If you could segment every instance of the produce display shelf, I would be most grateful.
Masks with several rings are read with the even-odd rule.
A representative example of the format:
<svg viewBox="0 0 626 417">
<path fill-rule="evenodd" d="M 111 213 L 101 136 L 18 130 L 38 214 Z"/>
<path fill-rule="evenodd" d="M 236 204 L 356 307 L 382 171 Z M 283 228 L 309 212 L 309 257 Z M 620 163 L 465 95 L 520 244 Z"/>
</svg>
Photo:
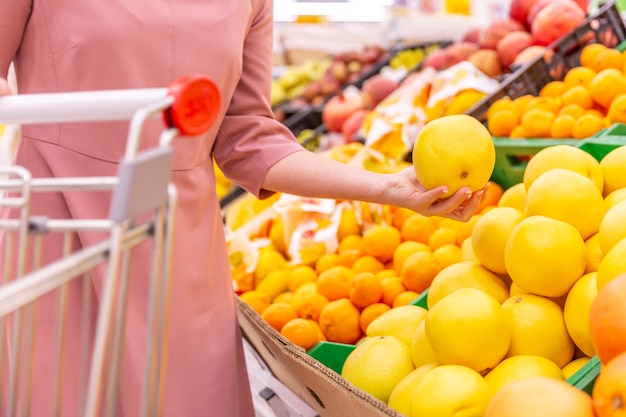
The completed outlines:
<svg viewBox="0 0 626 417">
<path fill-rule="evenodd" d="M 496 161 L 491 180 L 497 183 L 505 189 L 523 181 L 524 170 L 530 157 L 546 147 L 565 144 L 573 145 L 586 151 L 599 161 L 613 149 L 626 144 L 626 124 L 615 124 L 609 128 L 602 130 L 592 137 L 580 140 L 572 139 L 555 139 L 551 138 L 537 139 L 524 139 L 494 138 L 496 153 Z"/>
<path fill-rule="evenodd" d="M 542 56 L 519 67 L 501 83 L 500 88 L 492 94 L 480 100 L 465 113 L 485 122 L 488 109 L 496 101 L 506 96 L 514 99 L 529 94 L 537 96 L 542 87 L 551 81 L 562 80 L 569 69 L 579 65 L 579 57 L 584 46 L 593 43 L 601 43 L 609 47 L 623 50 L 623 43 L 626 39 L 626 28 L 614 0 L 604 2 L 594 15 L 588 17 L 584 23 L 567 35 L 548 46 Z"/>
</svg>

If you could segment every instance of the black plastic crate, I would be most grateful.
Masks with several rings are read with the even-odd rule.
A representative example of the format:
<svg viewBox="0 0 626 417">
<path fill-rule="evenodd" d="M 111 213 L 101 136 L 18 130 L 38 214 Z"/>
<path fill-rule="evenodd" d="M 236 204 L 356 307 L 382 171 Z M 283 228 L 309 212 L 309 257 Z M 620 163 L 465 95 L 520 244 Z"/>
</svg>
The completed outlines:
<svg viewBox="0 0 626 417">
<path fill-rule="evenodd" d="M 626 27 L 615 4 L 615 0 L 604 2 L 597 13 L 591 16 L 580 26 L 568 34 L 547 47 L 544 55 L 518 68 L 502 82 L 498 91 L 482 99 L 466 113 L 476 118 L 482 122 L 486 122 L 486 113 L 490 106 L 498 100 L 506 96 L 515 99 L 527 94 L 538 95 L 541 88 L 551 81 L 562 80 L 567 71 L 579 65 L 579 56 L 584 46 L 593 43 L 600 43 L 613 48 L 626 40 Z"/>
</svg>

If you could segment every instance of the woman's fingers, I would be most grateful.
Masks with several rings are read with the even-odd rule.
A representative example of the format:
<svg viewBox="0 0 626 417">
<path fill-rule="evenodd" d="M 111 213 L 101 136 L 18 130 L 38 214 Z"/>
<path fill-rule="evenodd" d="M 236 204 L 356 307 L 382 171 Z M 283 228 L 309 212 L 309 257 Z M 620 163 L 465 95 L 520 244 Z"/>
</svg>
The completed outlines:
<svg viewBox="0 0 626 417">
<path fill-rule="evenodd" d="M 10 95 L 13 93 L 12 92 L 6 79 L 2 78 L 0 78 L 0 96 L 5 95 Z"/>
</svg>

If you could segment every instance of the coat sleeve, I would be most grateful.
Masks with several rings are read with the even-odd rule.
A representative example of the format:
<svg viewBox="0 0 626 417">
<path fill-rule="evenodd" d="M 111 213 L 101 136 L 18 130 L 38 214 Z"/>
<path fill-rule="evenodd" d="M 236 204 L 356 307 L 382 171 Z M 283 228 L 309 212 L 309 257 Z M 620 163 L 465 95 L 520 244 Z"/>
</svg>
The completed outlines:
<svg viewBox="0 0 626 417">
<path fill-rule="evenodd" d="M 9 66 L 14 59 L 19 47 L 32 7 L 32 0 L 2 0 L 2 5 L 0 8 L 0 77 L 7 78 Z"/>
<path fill-rule="evenodd" d="M 272 193 L 261 189 L 263 180 L 268 169 L 279 160 L 292 153 L 303 149 L 289 130 L 274 118 L 270 103 L 270 95 L 273 60 L 273 12 L 271 0 L 252 0 L 256 9 L 243 47 L 243 65 L 242 74 L 229 105 L 214 146 L 214 154 L 216 161 L 226 176 L 251 193 L 261 198 L 268 197 Z"/>
</svg>

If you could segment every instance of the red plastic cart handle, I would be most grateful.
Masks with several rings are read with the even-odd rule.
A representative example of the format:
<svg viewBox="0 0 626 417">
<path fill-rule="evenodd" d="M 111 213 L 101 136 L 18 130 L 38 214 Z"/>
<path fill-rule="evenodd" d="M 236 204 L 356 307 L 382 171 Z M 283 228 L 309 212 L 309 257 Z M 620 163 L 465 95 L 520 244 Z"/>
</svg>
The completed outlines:
<svg viewBox="0 0 626 417">
<path fill-rule="evenodd" d="M 165 123 L 170 127 L 177 127 L 182 134 L 192 136 L 201 134 L 208 130 L 213 124 L 217 118 L 220 109 L 221 97 L 219 89 L 213 80 L 205 75 L 197 74 L 182 77 L 173 82 L 168 89 L 168 94 L 174 98 L 172 105 L 163 113 Z"/>
</svg>

